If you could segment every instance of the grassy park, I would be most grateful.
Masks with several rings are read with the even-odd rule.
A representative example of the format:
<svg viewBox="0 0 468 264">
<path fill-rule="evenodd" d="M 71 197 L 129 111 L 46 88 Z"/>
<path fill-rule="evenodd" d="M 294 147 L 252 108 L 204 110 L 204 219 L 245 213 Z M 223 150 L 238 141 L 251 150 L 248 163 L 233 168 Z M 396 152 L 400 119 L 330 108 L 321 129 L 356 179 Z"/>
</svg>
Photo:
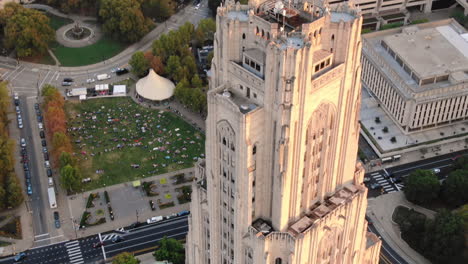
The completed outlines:
<svg viewBox="0 0 468 264">
<path fill-rule="evenodd" d="M 47 12 L 43 13 L 50 19 L 49 22 L 49 24 L 53 30 L 57 30 L 61 27 L 65 25 L 73 23 L 73 20 L 68 18 L 60 17 Z"/>
<path fill-rule="evenodd" d="M 77 48 L 73 48 L 67 47 L 57 44 L 53 47 L 51 49 L 63 67 L 64 66 L 71 67 L 88 65 L 97 63 L 108 59 L 116 55 L 126 48 L 126 45 L 119 42 L 111 39 L 105 36 L 104 36 L 94 44 L 85 47 Z"/>
<path fill-rule="evenodd" d="M 143 108 L 126 97 L 115 98 L 95 99 L 80 102 L 67 102 L 68 129 L 74 143 L 75 153 L 84 178 L 92 178 L 91 182 L 84 184 L 84 189 L 88 190 L 116 184 L 185 168 L 191 167 L 198 157 L 204 157 L 204 135 L 173 113 L 168 111 Z"/>
</svg>

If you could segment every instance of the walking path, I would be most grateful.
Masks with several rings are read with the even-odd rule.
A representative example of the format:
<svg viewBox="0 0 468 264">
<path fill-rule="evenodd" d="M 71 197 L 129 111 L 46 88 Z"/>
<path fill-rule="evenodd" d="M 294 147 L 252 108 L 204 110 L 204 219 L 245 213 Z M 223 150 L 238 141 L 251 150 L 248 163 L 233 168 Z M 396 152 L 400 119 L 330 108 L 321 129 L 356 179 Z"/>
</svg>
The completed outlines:
<svg viewBox="0 0 468 264">
<path fill-rule="evenodd" d="M 383 195 L 368 200 L 367 215 L 372 221 L 373 224 L 379 232 L 384 240 L 389 244 L 391 248 L 409 263 L 414 264 L 430 264 L 430 262 L 417 252 L 410 247 L 401 237 L 401 234 L 398 225 L 392 221 L 392 216 L 394 211 L 397 206 L 403 206 L 414 209 L 416 211 L 425 214 L 428 218 L 432 218 L 435 216 L 435 212 L 408 202 L 404 196 L 404 192 L 395 192 Z"/>
</svg>

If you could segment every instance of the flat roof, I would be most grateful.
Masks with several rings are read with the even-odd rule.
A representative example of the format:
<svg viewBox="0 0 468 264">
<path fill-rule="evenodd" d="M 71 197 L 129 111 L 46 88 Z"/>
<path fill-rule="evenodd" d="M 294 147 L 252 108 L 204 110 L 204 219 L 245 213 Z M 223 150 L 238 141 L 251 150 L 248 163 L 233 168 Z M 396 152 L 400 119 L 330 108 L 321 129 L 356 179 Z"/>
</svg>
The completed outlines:
<svg viewBox="0 0 468 264">
<path fill-rule="evenodd" d="M 462 36 L 463 32 L 458 32 L 452 24 L 421 29 L 417 26 L 413 26 L 405 28 L 400 33 L 388 35 L 382 38 L 387 46 L 391 48 L 399 57 L 421 80 L 428 78 L 445 75 L 455 72 L 468 70 L 468 42 Z"/>
</svg>

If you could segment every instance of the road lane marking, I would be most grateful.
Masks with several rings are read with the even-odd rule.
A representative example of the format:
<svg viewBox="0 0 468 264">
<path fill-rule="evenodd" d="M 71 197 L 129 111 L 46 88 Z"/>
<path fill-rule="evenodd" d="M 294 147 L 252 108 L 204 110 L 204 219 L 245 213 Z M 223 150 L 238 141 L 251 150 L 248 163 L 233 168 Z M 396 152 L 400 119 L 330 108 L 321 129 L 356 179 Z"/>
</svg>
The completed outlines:
<svg viewBox="0 0 468 264">
<path fill-rule="evenodd" d="M 48 233 L 43 233 L 45 234 L 41 234 L 34 236 L 37 237 L 46 236 L 50 234 Z"/>
<path fill-rule="evenodd" d="M 99 233 L 98 236 L 99 236 L 99 240 L 101 244 L 102 253 L 103 253 L 104 260 L 107 260 L 107 257 L 106 256 L 104 247 L 102 243 L 103 241 L 101 235 L 101 233 Z"/>
<path fill-rule="evenodd" d="M 452 160 L 452 158 L 447 158 L 449 159 L 445 159 L 432 162 L 423 164 L 416 166 L 411 167 L 396 171 L 393 171 L 394 174 L 397 173 L 404 171 L 410 170 L 418 168 L 429 165 L 442 162 L 445 161 Z"/>
<path fill-rule="evenodd" d="M 39 86 L 40 87 L 42 87 L 44 83 L 51 71 L 49 70 L 48 70 L 46 75 L 45 76 L 42 80 Z"/>
<path fill-rule="evenodd" d="M 138 246 L 152 242 L 155 242 L 160 240 L 164 238 L 163 237 L 153 240 L 151 240 L 136 244 L 133 244 L 129 246 L 125 247 L 121 247 L 113 250 L 109 250 L 108 252 L 122 251 L 123 250 L 129 248 L 137 247 Z M 177 236 L 185 234 L 187 234 L 187 232 L 180 232 L 182 233 L 173 234 L 175 235 L 165 236 L 168 238 Z"/>
<path fill-rule="evenodd" d="M 22 71 L 20 71 L 9 81 L 13 81 L 26 69 L 24 66 L 21 70 Z"/>
</svg>

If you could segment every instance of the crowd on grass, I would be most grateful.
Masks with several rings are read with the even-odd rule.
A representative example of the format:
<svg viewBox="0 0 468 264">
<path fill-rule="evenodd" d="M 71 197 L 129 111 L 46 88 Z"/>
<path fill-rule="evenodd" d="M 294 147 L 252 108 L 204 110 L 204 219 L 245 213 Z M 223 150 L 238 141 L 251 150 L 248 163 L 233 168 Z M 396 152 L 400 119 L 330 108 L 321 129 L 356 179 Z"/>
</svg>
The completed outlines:
<svg viewBox="0 0 468 264">
<path fill-rule="evenodd" d="M 75 111 L 68 123 L 68 132 L 73 138 L 76 150 L 74 154 L 78 159 L 86 160 L 98 156 L 109 156 L 113 153 L 119 152 L 134 153 L 134 159 L 120 159 L 117 165 L 137 171 L 136 175 L 147 176 L 167 172 L 170 165 L 174 168 L 182 168 L 190 166 L 199 158 L 204 157 L 204 136 L 188 124 L 167 110 L 154 110 L 143 108 L 127 98 L 107 98 L 87 101 L 74 106 Z M 93 164 L 93 171 L 97 177 L 109 173 L 106 168 L 102 167 L 98 164 Z"/>
</svg>

